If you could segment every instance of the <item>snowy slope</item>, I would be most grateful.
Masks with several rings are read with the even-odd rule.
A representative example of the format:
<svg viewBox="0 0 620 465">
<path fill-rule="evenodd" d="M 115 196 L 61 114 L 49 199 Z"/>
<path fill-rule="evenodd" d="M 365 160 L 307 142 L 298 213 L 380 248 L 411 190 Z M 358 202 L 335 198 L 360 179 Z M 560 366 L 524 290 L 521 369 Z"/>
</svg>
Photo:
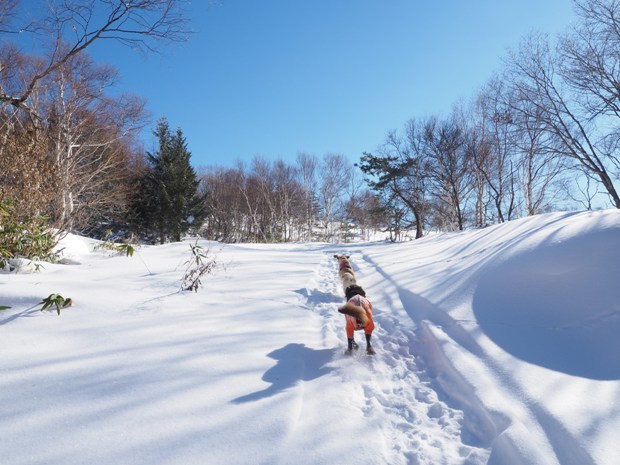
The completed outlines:
<svg viewBox="0 0 620 465">
<path fill-rule="evenodd" d="M 372 243 L 337 246 L 321 244 L 233 245 L 206 244 L 221 265 L 197 294 L 178 292 L 190 242 L 142 248 L 132 259 L 93 249 L 95 242 L 69 236 L 64 253 L 79 265 L 46 265 L 41 273 L 0 274 L 0 304 L 13 307 L 0 313 L 0 463 L 10 465 L 63 464 L 370 464 L 615 465 L 620 455 L 620 305 L 620 211 L 542 215 L 470 232 L 440 235 L 402 244 Z M 336 310 L 343 299 L 333 253 L 349 253 L 359 282 L 364 286 L 375 308 L 377 356 L 344 356 L 344 320 Z M 39 312 L 39 301 L 55 291 L 76 302 L 60 315 Z"/>
</svg>

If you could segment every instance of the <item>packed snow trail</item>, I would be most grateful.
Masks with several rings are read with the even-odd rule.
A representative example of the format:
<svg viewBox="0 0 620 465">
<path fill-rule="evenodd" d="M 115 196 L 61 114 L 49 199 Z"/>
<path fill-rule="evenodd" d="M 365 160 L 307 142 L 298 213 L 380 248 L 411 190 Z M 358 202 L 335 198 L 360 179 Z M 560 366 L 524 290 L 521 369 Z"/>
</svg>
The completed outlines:
<svg viewBox="0 0 620 465">
<path fill-rule="evenodd" d="M 378 353 L 373 357 L 364 354 L 362 340 L 360 349 L 355 356 L 339 355 L 345 348 L 344 317 L 335 310 L 344 301 L 342 289 L 332 251 L 328 250 L 316 274 L 316 288 L 307 291 L 307 304 L 323 318 L 322 335 L 327 345 L 336 344 L 339 348 L 333 364 L 341 375 L 343 384 L 358 386 L 363 394 L 358 405 L 369 422 L 381 425 L 381 434 L 385 442 L 386 452 L 386 463 L 428 465 L 441 463 L 474 465 L 487 463 L 490 440 L 477 438 L 479 426 L 465 430 L 463 412 L 440 399 L 426 370 L 416 365 L 415 347 L 420 343 L 415 336 L 416 326 L 400 304 L 393 300 L 394 289 L 389 280 L 376 280 L 376 271 L 362 254 L 352 254 L 351 259 L 358 283 L 364 287 L 373 304 L 375 321 L 377 326 L 373 338 Z M 338 253 L 347 254 L 348 248 L 338 248 Z M 375 284 L 366 287 L 366 282 Z M 355 335 L 359 340 L 361 333 Z"/>
<path fill-rule="evenodd" d="M 460 439 L 463 443 L 481 448 L 473 457 L 486 457 L 481 463 L 504 464 L 538 463 L 538 459 L 523 457 L 508 437 L 502 434 L 510 424 L 510 418 L 485 406 L 478 397 L 473 387 L 459 372 L 455 364 L 445 352 L 445 348 L 450 344 L 457 346 L 478 358 L 484 357 L 483 350 L 467 331 L 443 311 L 422 297 L 403 288 L 365 253 L 361 256 L 372 274 L 376 275 L 383 293 L 389 296 L 392 307 L 401 309 L 398 325 L 404 320 L 412 323 L 408 329 L 411 352 L 415 357 L 420 375 L 433 390 L 434 394 L 445 401 L 447 405 L 459 413 L 459 429 Z M 477 463 L 469 460 L 465 463 Z M 564 464 L 570 462 L 558 462 Z"/>
</svg>

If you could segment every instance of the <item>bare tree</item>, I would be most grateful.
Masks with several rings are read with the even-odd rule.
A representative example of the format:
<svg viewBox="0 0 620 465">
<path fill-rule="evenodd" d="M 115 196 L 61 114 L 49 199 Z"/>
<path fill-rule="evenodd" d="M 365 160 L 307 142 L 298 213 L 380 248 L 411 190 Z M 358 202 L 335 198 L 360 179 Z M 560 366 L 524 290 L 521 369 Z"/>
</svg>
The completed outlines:
<svg viewBox="0 0 620 465">
<path fill-rule="evenodd" d="M 468 157 L 471 161 L 471 176 L 472 188 L 474 199 L 474 225 L 477 227 L 483 227 L 490 221 L 489 209 L 489 205 L 491 201 L 487 192 L 487 183 L 485 173 L 490 171 L 491 160 L 489 143 L 486 137 L 486 125 L 479 112 L 472 112 L 465 128 L 464 139 L 465 149 L 468 153 Z"/>
<path fill-rule="evenodd" d="M 342 215 L 344 204 L 344 196 L 351 174 L 353 166 L 342 154 L 327 154 L 323 157 L 320 169 L 319 202 L 321 213 L 321 220 L 326 240 L 336 240 L 337 225 L 342 219 Z"/>
<path fill-rule="evenodd" d="M 616 172 L 615 181 L 620 181 L 620 157 L 617 152 L 620 145 L 620 51 L 620 3 L 615 0 L 575 0 L 576 11 L 580 20 L 569 33 L 563 35 L 560 39 L 558 50 L 560 58 L 560 73 L 567 84 L 575 94 L 575 99 L 582 108 L 585 116 L 591 121 L 595 121 L 597 126 L 605 128 L 606 133 L 600 135 L 599 148 L 604 162 Z M 614 197 L 614 193 L 609 193 L 610 197 L 618 204 Z M 609 191 L 606 181 L 602 184 Z"/>
<path fill-rule="evenodd" d="M 514 140 L 517 151 L 517 166 L 519 182 L 521 189 L 524 210 L 527 215 L 535 215 L 551 209 L 554 201 L 566 188 L 563 175 L 568 168 L 565 157 L 560 156 L 561 151 L 556 137 L 545 130 L 535 108 L 530 111 L 514 112 L 515 136 Z M 528 105 L 527 101 L 521 104 Z"/>
<path fill-rule="evenodd" d="M 239 167 L 239 171 L 241 175 L 237 186 L 245 202 L 248 217 L 247 234 L 248 240 L 256 240 L 264 242 L 269 242 L 270 238 L 268 234 L 267 227 L 269 223 L 268 215 L 265 214 L 269 210 L 265 202 L 265 182 L 258 178 L 257 173 L 248 174 L 244 166 L 240 162 Z M 254 171 L 256 171 L 256 166 L 259 160 L 255 158 L 254 163 Z"/>
<path fill-rule="evenodd" d="M 31 101 L 41 81 L 62 67 L 70 60 L 96 42 L 108 40 L 116 41 L 135 49 L 153 51 L 159 42 L 185 40 L 187 20 L 183 16 L 180 0 L 98 0 L 67 0 L 60 2 L 38 2 L 29 9 L 34 18 L 31 23 L 6 27 L 20 19 L 10 18 L 9 13 L 14 12 L 15 1 L 3 2 L 0 11 L 0 32 L 9 32 L 20 31 L 22 35 L 30 34 L 38 44 L 38 49 L 44 51 L 45 59 L 38 62 L 37 66 L 19 70 L 23 77 L 21 85 L 10 88 L 0 88 L 0 102 L 8 103 L 15 108 L 26 112 L 37 120 L 42 119 Z M 15 63 L 3 62 L 3 66 L 15 67 Z"/>
<path fill-rule="evenodd" d="M 314 155 L 303 153 L 298 153 L 297 158 L 297 171 L 302 190 L 303 202 L 303 220 L 304 240 L 311 240 L 313 237 L 313 228 L 317 220 L 317 187 L 318 183 L 317 176 L 317 171 L 319 164 L 318 158 Z"/>
<path fill-rule="evenodd" d="M 558 50 L 561 61 L 561 73 L 566 82 L 580 96 L 580 102 L 592 117 L 604 115 L 620 118 L 620 75 L 618 71 L 620 64 L 620 3 L 615 0 L 575 0 L 577 14 L 580 19 L 570 32 L 561 36 Z"/>
<path fill-rule="evenodd" d="M 472 190 L 470 154 L 466 149 L 464 133 L 455 114 L 450 119 L 440 122 L 435 117 L 428 120 L 424 129 L 424 138 L 431 160 L 431 172 L 434 183 L 433 195 L 438 199 L 438 207 L 442 212 L 441 217 L 445 219 L 449 230 L 454 226 L 459 230 L 463 230 L 465 225 L 465 208 L 469 195 Z"/>
<path fill-rule="evenodd" d="M 486 182 L 487 193 L 490 197 L 495 208 L 496 218 L 499 223 L 512 219 L 516 208 L 515 199 L 515 169 L 514 162 L 515 154 L 514 131 L 514 119 L 511 107 L 508 103 L 511 98 L 502 80 L 494 77 L 480 93 L 477 102 L 480 119 L 485 128 L 479 134 L 483 134 L 482 149 L 476 152 L 473 161 L 476 169 Z"/>
<path fill-rule="evenodd" d="M 355 227 L 359 228 L 361 237 L 367 240 L 371 240 L 371 232 L 384 229 L 388 226 L 385 215 L 385 211 L 380 204 L 380 198 L 368 189 L 363 189 L 354 193 L 348 200 L 345 205 L 346 214 L 348 219 L 350 219 Z"/>
<path fill-rule="evenodd" d="M 234 168 L 212 167 L 205 170 L 201 177 L 201 184 L 205 189 L 203 193 L 207 201 L 207 208 L 208 212 L 203 233 L 207 238 L 224 242 L 236 242 L 248 239 L 248 212 L 245 198 L 242 192 L 238 187 L 243 184 L 244 174 L 241 167 Z"/>
<path fill-rule="evenodd" d="M 252 161 L 251 168 L 251 179 L 257 195 L 254 199 L 257 207 L 256 211 L 259 212 L 261 220 L 260 225 L 266 240 L 270 242 L 275 240 L 281 236 L 281 226 L 278 221 L 279 215 L 278 200 L 275 195 L 277 187 L 272 163 L 268 160 L 259 156 L 255 156 Z"/>
<path fill-rule="evenodd" d="M 50 158 L 56 163 L 58 175 L 57 183 L 58 199 L 57 225 L 66 230 L 89 228 L 90 217 L 96 217 L 108 209 L 115 210 L 123 204 L 127 193 L 123 182 L 129 175 L 128 164 L 131 158 L 131 137 L 143 124 L 143 100 L 131 96 L 107 97 L 101 90 L 109 86 L 115 79 L 116 71 L 108 66 L 96 66 L 86 54 L 80 54 L 67 61 L 42 81 L 47 92 L 37 94 L 41 101 L 39 105 L 48 122 L 46 130 L 50 138 Z M 78 216 L 81 221 L 76 223 Z"/>
<path fill-rule="evenodd" d="M 583 177 L 576 182 L 575 188 L 579 193 L 579 195 L 573 195 L 571 188 L 566 187 L 569 197 L 575 202 L 587 210 L 594 210 L 594 199 L 599 193 L 600 183 L 595 180 L 591 177 L 590 173 L 584 172 Z M 581 168 L 577 168 L 578 170 L 582 170 Z"/>
<path fill-rule="evenodd" d="M 10 26 L 13 19 L 15 15 L 15 11 L 18 4 L 18 0 L 0 0 L 0 33 L 16 33 L 17 31 L 12 30 Z"/>
<path fill-rule="evenodd" d="M 535 116 L 547 132 L 553 135 L 560 142 L 559 149 L 561 154 L 575 161 L 588 173 L 599 180 L 616 208 L 620 208 L 620 194 L 616 188 L 608 166 L 614 159 L 615 144 L 610 144 L 607 136 L 585 108 L 570 94 L 570 87 L 558 72 L 559 65 L 557 56 L 553 55 L 547 38 L 539 35 L 531 35 L 522 44 L 518 52 L 511 55 L 508 70 L 512 77 L 511 86 L 519 102 L 526 102 L 525 105 L 514 106 L 515 110 L 527 116 Z"/>
<path fill-rule="evenodd" d="M 297 178 L 297 173 L 295 167 L 287 164 L 282 160 L 277 160 L 273 166 L 273 177 L 275 185 L 275 194 L 278 216 L 278 222 L 281 232 L 280 240 L 289 241 L 293 239 L 293 235 L 297 233 L 297 229 L 300 224 L 295 214 L 303 205 L 303 199 L 302 190 Z"/>
</svg>

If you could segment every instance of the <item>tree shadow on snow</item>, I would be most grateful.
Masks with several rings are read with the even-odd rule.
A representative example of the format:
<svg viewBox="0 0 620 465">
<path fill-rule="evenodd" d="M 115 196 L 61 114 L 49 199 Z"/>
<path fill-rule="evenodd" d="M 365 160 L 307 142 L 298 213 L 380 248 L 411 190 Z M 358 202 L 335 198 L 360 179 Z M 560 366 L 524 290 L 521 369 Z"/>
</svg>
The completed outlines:
<svg viewBox="0 0 620 465">
<path fill-rule="evenodd" d="M 276 365 L 265 372 L 261 379 L 272 384 L 265 389 L 242 396 L 232 400 L 233 403 L 243 403 L 260 400 L 281 393 L 294 386 L 300 381 L 308 381 L 316 379 L 330 372 L 332 368 L 325 366 L 333 359 L 333 350 L 329 349 L 317 350 L 309 348 L 303 344 L 291 343 L 266 355 L 277 361 Z"/>
<path fill-rule="evenodd" d="M 571 375 L 600 380 L 620 380 L 620 290 L 617 279 L 620 274 L 620 249 L 616 230 L 594 233 L 517 255 L 489 271 L 481 279 L 473 300 L 474 312 L 482 330 L 498 345 L 521 360 Z"/>
</svg>

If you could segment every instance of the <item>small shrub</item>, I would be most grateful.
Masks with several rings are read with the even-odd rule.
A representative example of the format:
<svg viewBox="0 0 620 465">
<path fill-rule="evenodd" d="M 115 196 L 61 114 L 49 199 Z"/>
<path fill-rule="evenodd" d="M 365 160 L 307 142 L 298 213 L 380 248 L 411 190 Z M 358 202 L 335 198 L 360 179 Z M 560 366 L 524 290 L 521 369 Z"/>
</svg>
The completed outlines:
<svg viewBox="0 0 620 465">
<path fill-rule="evenodd" d="M 132 257 L 135 251 L 135 249 L 133 245 L 127 243 L 117 244 L 111 239 L 113 234 L 111 229 L 107 229 L 103 242 L 97 247 L 101 249 L 108 250 L 124 254 L 128 257 Z"/>
<path fill-rule="evenodd" d="M 8 306 L 4 306 L 0 305 L 0 311 L 9 309 L 12 307 Z"/>
<path fill-rule="evenodd" d="M 216 261 L 214 257 L 209 257 L 208 252 L 202 246 L 198 245 L 197 239 L 194 245 L 190 244 L 191 258 L 183 264 L 187 265 L 184 275 L 182 279 L 181 290 L 198 292 L 198 288 L 202 286 L 202 278 L 206 275 L 211 273 L 216 268 Z"/>
<path fill-rule="evenodd" d="M 68 307 L 72 305 L 72 298 L 65 298 L 58 294 L 54 293 L 48 296 L 48 297 L 43 299 L 39 304 L 43 304 L 42 305 L 41 311 L 43 311 L 50 307 L 55 306 L 59 316 L 61 310 Z"/>
<path fill-rule="evenodd" d="M 57 238 L 49 228 L 47 218 L 40 216 L 23 220 L 16 219 L 14 215 L 14 208 L 10 200 L 1 200 L 0 205 L 0 268 L 5 268 L 10 260 L 16 258 L 23 258 L 31 260 L 39 260 L 53 262 L 57 262 L 59 257 L 53 250 L 57 243 Z"/>
</svg>

